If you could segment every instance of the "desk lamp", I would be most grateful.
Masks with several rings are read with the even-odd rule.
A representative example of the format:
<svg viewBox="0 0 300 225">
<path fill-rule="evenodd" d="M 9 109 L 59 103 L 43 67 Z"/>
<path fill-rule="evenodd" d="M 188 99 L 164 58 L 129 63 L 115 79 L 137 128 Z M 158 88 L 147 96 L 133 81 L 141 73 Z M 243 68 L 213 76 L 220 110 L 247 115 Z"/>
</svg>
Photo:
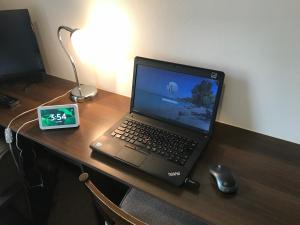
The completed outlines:
<svg viewBox="0 0 300 225">
<path fill-rule="evenodd" d="M 79 81 L 76 68 L 75 65 L 74 60 L 71 55 L 70 55 L 66 49 L 63 44 L 62 38 L 60 32 L 61 30 L 65 30 L 69 32 L 70 32 L 70 38 L 72 38 L 72 35 L 79 29 L 73 29 L 69 27 L 65 26 L 59 26 L 58 30 L 57 31 L 57 35 L 61 45 L 64 51 L 68 57 L 71 63 L 75 76 L 77 86 L 71 90 L 70 97 L 74 102 L 84 102 L 85 100 L 93 98 L 97 94 L 97 90 L 95 87 L 87 85 L 80 84 Z"/>
</svg>

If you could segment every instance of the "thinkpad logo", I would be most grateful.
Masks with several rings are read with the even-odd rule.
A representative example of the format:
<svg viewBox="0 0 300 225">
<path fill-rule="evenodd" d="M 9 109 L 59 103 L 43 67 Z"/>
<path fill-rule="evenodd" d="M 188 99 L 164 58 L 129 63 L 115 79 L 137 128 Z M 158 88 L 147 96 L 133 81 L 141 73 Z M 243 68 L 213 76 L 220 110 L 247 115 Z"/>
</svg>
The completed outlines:
<svg viewBox="0 0 300 225">
<path fill-rule="evenodd" d="M 170 177 L 176 176 L 180 176 L 181 175 L 180 171 L 175 171 L 177 172 L 168 172 L 168 176 L 172 176 Z"/>
</svg>

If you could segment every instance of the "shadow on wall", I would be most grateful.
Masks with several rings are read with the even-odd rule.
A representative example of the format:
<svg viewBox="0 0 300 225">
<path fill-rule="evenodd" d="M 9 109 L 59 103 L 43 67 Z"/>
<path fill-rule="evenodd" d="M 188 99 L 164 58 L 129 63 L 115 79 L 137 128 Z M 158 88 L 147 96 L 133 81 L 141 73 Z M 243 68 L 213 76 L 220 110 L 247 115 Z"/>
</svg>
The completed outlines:
<svg viewBox="0 0 300 225">
<path fill-rule="evenodd" d="M 223 89 L 223 91 L 221 96 L 219 108 L 217 116 L 217 121 L 232 125 L 243 128 L 253 130 L 255 126 L 254 121 L 255 104 L 251 100 L 249 90 L 249 84 L 247 80 L 247 74 L 240 72 L 230 72 L 226 73 Z"/>
<path fill-rule="evenodd" d="M 48 72 L 51 67 L 51 62 L 49 54 L 49 43 L 55 43 L 57 40 L 54 38 L 56 34 L 52 35 L 49 31 L 50 25 L 46 14 L 42 13 L 40 8 L 34 4 L 31 4 L 30 7 L 26 7 L 28 8 L 31 19 L 32 25 L 38 44 L 42 57 L 44 65 L 46 72 Z M 45 43 L 45 40 L 47 40 L 47 43 Z"/>
</svg>

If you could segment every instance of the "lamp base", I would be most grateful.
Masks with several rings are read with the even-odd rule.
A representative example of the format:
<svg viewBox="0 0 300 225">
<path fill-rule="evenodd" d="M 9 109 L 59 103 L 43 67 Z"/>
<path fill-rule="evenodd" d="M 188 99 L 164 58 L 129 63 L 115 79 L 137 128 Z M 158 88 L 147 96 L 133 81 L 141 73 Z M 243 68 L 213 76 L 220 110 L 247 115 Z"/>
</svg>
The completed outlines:
<svg viewBox="0 0 300 225">
<path fill-rule="evenodd" d="M 80 85 L 78 88 L 78 86 L 72 89 L 71 94 L 70 92 L 70 97 L 72 101 L 77 102 L 83 102 L 87 100 L 90 100 L 97 95 L 97 89 L 95 87 L 87 85 Z"/>
</svg>

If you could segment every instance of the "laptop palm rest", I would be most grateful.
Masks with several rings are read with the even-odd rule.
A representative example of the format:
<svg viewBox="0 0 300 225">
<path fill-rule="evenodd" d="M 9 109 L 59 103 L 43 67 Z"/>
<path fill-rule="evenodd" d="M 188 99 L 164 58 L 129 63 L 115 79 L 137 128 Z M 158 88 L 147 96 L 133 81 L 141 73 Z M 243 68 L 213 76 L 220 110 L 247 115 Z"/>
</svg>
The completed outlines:
<svg viewBox="0 0 300 225">
<path fill-rule="evenodd" d="M 127 162 L 136 166 L 139 167 L 147 157 L 146 155 L 137 151 L 133 150 L 122 149 L 116 156 L 115 156 L 123 161 Z"/>
<path fill-rule="evenodd" d="M 130 149 L 122 144 L 124 143 L 120 144 L 119 142 L 113 142 L 110 136 L 105 135 L 100 137 L 93 142 L 91 143 L 91 147 L 95 150 L 106 154 L 119 159 L 123 161 L 139 167 L 147 157 L 147 154 L 145 154 L 137 150 Z"/>
</svg>

